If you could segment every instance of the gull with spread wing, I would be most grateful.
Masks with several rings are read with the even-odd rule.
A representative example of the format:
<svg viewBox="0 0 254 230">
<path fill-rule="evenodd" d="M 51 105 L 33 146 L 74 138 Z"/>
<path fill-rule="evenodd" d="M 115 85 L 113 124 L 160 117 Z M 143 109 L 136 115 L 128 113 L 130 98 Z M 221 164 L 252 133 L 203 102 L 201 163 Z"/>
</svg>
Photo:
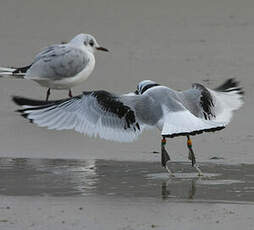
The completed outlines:
<svg viewBox="0 0 254 230">
<path fill-rule="evenodd" d="M 161 86 L 155 82 L 148 80 L 141 81 L 138 85 L 135 93 L 130 93 L 121 95 L 117 95 L 106 91 L 94 91 L 84 92 L 80 95 L 72 98 L 55 101 L 46 102 L 19 97 L 13 97 L 13 101 L 24 108 L 18 110 L 23 116 L 39 126 L 58 130 L 73 129 L 78 132 L 92 136 L 122 142 L 130 142 L 136 139 L 139 134 L 146 128 L 153 127 L 157 127 L 161 132 L 161 164 L 171 173 L 166 163 L 171 159 L 165 148 L 166 142 L 166 138 L 171 138 L 179 136 L 187 136 L 187 146 L 189 150 L 189 158 L 192 162 L 192 166 L 196 168 L 201 176 L 201 171 L 196 161 L 191 142 L 190 136 L 207 132 L 212 132 L 224 129 L 231 119 L 234 111 L 240 108 L 243 103 L 242 97 L 243 91 L 238 82 L 233 79 L 229 79 L 225 83 L 213 90 L 206 87 L 200 84 L 193 84 L 191 89 L 183 91 L 176 91 L 165 86 Z"/>
<path fill-rule="evenodd" d="M 47 102 L 50 94 L 50 89 L 65 89 L 69 90 L 69 96 L 72 97 L 71 87 L 78 85 L 89 77 L 93 70 L 95 65 L 95 59 L 94 54 L 95 50 L 108 51 L 107 49 L 100 46 L 92 35 L 88 34 L 79 34 L 72 39 L 69 43 L 51 45 L 35 56 L 34 60 L 31 65 L 18 68 L 10 68 L 0 67 L 0 76 L 5 76 L 17 78 L 21 78 L 33 80 L 42 86 L 48 88 L 46 98 Z"/>
</svg>

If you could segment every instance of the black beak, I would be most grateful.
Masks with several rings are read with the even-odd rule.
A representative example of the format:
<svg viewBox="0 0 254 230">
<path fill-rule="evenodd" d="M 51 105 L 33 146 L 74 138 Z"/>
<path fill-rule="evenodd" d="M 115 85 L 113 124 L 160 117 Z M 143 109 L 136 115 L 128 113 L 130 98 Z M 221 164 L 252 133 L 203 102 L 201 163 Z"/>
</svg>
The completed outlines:
<svg viewBox="0 0 254 230">
<path fill-rule="evenodd" d="M 96 47 L 96 49 L 102 51 L 109 52 L 109 50 L 103 47 Z"/>
<path fill-rule="evenodd" d="M 134 92 L 137 96 L 139 94 L 138 90 L 137 90 Z"/>
</svg>

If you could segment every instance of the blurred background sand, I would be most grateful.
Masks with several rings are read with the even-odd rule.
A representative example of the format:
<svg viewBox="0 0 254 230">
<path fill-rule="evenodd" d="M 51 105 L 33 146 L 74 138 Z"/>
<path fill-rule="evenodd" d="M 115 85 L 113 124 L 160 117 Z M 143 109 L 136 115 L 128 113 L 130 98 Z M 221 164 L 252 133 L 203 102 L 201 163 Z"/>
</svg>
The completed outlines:
<svg viewBox="0 0 254 230">
<path fill-rule="evenodd" d="M 46 0 L 42 1 L 28 0 L 2 0 L 0 10 L 0 66 L 21 66 L 30 64 L 35 54 L 48 45 L 70 40 L 77 33 L 89 33 L 94 34 L 100 44 L 111 50 L 111 53 L 96 53 L 96 68 L 88 80 L 72 91 L 75 96 L 85 90 L 104 89 L 119 93 L 134 91 L 138 82 L 145 79 L 150 79 L 178 90 L 190 88 L 193 82 L 202 83 L 212 88 L 220 84 L 228 78 L 235 77 L 240 81 L 246 92 L 244 108 L 236 112 L 232 123 L 223 131 L 213 134 L 204 134 L 192 139 L 198 162 L 210 161 L 210 157 L 223 157 L 215 162 L 224 163 L 254 163 L 253 143 L 254 139 L 253 107 L 254 67 L 254 0 L 160 0 L 156 1 L 146 0 L 133 1 L 113 0 L 104 1 L 94 0 Z M 1 229 L 103 229 L 151 229 L 165 229 L 169 226 L 173 229 L 214 229 L 214 225 L 219 229 L 253 229 L 253 205 L 201 203 L 179 203 L 142 199 L 106 199 L 102 197 L 84 198 L 14 197 L 0 196 Z M 42 89 L 33 81 L 0 79 L 0 157 L 66 158 L 87 159 L 111 159 L 141 161 L 160 161 L 160 154 L 151 153 L 160 150 L 160 135 L 158 130 L 145 132 L 134 144 L 121 144 L 87 137 L 72 131 L 51 131 L 44 128 L 39 128 L 25 120 L 14 112 L 17 108 L 11 101 L 11 95 L 18 95 L 40 99 L 44 99 L 46 89 Z M 186 138 L 176 138 L 168 141 L 167 148 L 173 161 L 187 161 Z M 67 91 L 53 91 L 52 99 L 67 97 Z"/>
<path fill-rule="evenodd" d="M 68 41 L 75 35 L 79 33 L 90 33 L 96 36 L 99 43 L 112 51 L 108 53 L 96 52 L 96 66 L 95 70 L 88 80 L 78 87 L 73 89 L 75 96 L 85 90 L 104 89 L 119 93 L 134 91 L 138 82 L 145 79 L 150 79 L 178 90 L 190 88 L 193 82 L 200 82 L 212 88 L 220 84 L 229 77 L 235 77 L 240 80 L 246 91 L 246 102 L 243 108 L 235 114 L 233 121 L 226 130 L 213 134 L 206 134 L 193 138 L 194 146 L 199 161 L 205 161 L 214 156 L 224 157 L 227 163 L 254 162 L 254 155 L 252 149 L 254 137 L 254 126 L 252 120 L 253 113 L 254 59 L 254 1 L 239 1 L 230 0 L 214 1 L 195 0 L 187 1 L 179 0 L 139 1 L 120 1 L 116 0 L 104 1 L 66 1 L 55 1 L 9 0 L 1 2 L 0 15 L 0 66 L 21 66 L 30 64 L 35 54 L 45 46 L 63 41 Z M 58 132 L 36 127 L 17 115 L 13 110 L 17 109 L 11 101 L 11 95 L 18 95 L 36 98 L 44 99 L 46 89 L 40 87 L 33 81 L 0 79 L 0 146 L 0 156 L 76 158 L 107 158 L 137 160 L 157 160 L 161 159 L 150 152 L 160 150 L 160 136 L 158 130 L 148 131 L 136 142 L 132 144 L 122 144 L 86 137 L 72 131 Z M 185 138 L 176 138 L 168 141 L 168 148 L 173 160 L 187 160 L 186 142 Z M 67 96 L 67 91 L 54 91 L 52 98 L 61 98 Z"/>
</svg>

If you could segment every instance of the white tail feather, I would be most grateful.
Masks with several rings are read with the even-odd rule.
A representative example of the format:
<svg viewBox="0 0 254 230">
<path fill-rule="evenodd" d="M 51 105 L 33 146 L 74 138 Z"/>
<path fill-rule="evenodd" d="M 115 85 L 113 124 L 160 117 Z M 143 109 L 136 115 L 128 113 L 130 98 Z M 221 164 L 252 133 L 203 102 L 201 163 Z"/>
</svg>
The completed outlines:
<svg viewBox="0 0 254 230">
<path fill-rule="evenodd" d="M 227 81 L 221 86 L 214 90 L 212 90 L 208 89 L 213 97 L 214 109 L 216 117 L 212 120 L 218 122 L 223 122 L 227 124 L 231 121 L 233 115 L 233 111 L 238 110 L 243 104 L 243 96 L 244 92 L 240 86 L 239 88 L 239 83 L 233 79 L 230 79 Z"/>
<path fill-rule="evenodd" d="M 23 73 L 15 73 L 13 72 L 17 70 L 14 68 L 12 68 L 0 67 L 0 77 L 8 77 L 19 78 L 23 78 L 25 74 Z"/>
<path fill-rule="evenodd" d="M 15 68 L 12 68 L 0 67 L 0 73 L 3 72 L 12 72 L 16 70 Z"/>
</svg>

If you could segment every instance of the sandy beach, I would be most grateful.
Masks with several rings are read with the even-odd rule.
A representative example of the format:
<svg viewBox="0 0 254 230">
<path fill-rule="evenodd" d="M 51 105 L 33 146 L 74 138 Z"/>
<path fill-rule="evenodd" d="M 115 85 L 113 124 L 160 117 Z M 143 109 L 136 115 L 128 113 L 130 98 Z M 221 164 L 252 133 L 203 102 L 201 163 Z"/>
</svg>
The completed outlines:
<svg viewBox="0 0 254 230">
<path fill-rule="evenodd" d="M 106 162 L 97 164 L 97 168 L 110 167 L 110 162 L 132 162 L 148 164 L 154 163 L 159 170 L 153 173 L 165 173 L 160 166 L 160 154 L 153 153 L 160 151 L 160 134 L 158 130 L 147 131 L 134 143 L 116 143 L 87 137 L 72 131 L 54 131 L 37 127 L 15 113 L 16 107 L 11 100 L 12 95 L 25 96 L 44 100 L 46 90 L 34 82 L 25 80 L 0 79 L 0 169 L 5 173 L 0 182 L 0 229 L 166 229 L 252 229 L 254 224 L 253 212 L 254 190 L 247 182 L 252 181 L 253 173 L 251 169 L 254 164 L 253 142 L 254 138 L 254 126 L 252 120 L 254 105 L 254 76 L 254 2 L 250 1 L 225 0 L 217 1 L 199 0 L 119 1 L 115 0 L 105 1 L 66 1 L 52 1 L 10 0 L 1 3 L 0 12 L 0 66 L 21 66 L 30 64 L 35 54 L 48 45 L 69 40 L 78 33 L 90 33 L 96 36 L 99 43 L 110 50 L 110 53 L 96 53 L 96 67 L 89 79 L 79 86 L 73 89 L 73 94 L 77 95 L 86 90 L 103 89 L 118 93 L 135 91 L 138 81 L 149 79 L 178 90 L 187 89 L 196 81 L 213 89 L 227 79 L 233 77 L 240 81 L 245 91 L 245 104 L 235 115 L 228 127 L 223 131 L 193 137 L 193 144 L 198 162 L 210 173 L 220 173 L 225 176 L 221 179 L 215 177 L 211 180 L 228 182 L 233 180 L 230 174 L 226 174 L 215 167 L 215 171 L 209 168 L 209 164 L 222 165 L 238 173 L 237 182 L 233 181 L 228 188 L 233 190 L 235 195 L 228 200 L 219 200 L 212 196 L 201 196 L 201 187 L 197 185 L 197 195 L 192 199 L 180 196 L 182 190 L 185 190 L 189 180 L 181 182 L 174 198 L 167 196 L 166 200 L 161 197 L 161 187 L 167 180 L 164 176 L 154 183 L 160 188 L 151 198 L 149 189 L 140 195 L 126 196 L 127 191 L 119 187 L 120 180 L 112 180 L 106 185 L 120 190 L 122 195 L 112 195 L 94 192 L 87 194 L 63 194 L 74 185 L 70 182 L 66 188 L 60 186 L 59 177 L 53 178 L 60 195 L 47 191 L 41 193 L 43 186 L 49 186 L 46 181 L 49 170 L 44 170 L 45 178 L 39 178 L 38 192 L 32 195 L 22 187 L 22 180 L 17 176 L 22 173 L 23 179 L 38 171 L 26 169 L 40 169 L 41 165 L 54 164 L 60 168 L 58 160 L 66 160 L 61 166 L 60 175 L 64 175 L 72 165 L 70 161 L 97 162 L 101 160 Z M 188 168 L 188 172 L 193 169 L 180 165 L 188 162 L 185 137 L 169 139 L 167 147 L 176 170 Z M 134 187 L 146 182 L 132 183 L 141 174 L 145 179 L 148 169 L 145 174 L 138 171 L 124 179 L 127 184 Z M 75 185 L 80 183 L 80 177 L 86 178 L 85 162 L 71 178 Z M 96 180 L 92 177 L 92 185 L 100 191 L 98 181 L 107 180 L 100 175 L 109 175 L 95 170 Z M 52 99 L 67 97 L 67 91 L 52 91 Z M 238 183 L 246 182 L 246 190 L 249 196 L 241 196 L 245 194 Z M 177 183 L 169 183 L 168 187 L 172 190 Z M 130 170 L 135 168 L 135 164 L 129 163 Z M 89 186 L 85 184 L 81 191 L 86 191 Z M 248 171 L 244 171 L 244 164 L 249 165 Z M 28 163 L 21 162 L 17 159 L 25 159 Z M 13 174 L 8 175 L 9 170 L 14 169 Z M 25 191 L 15 193 L 9 191 Z M 236 194 L 243 198 L 238 199 Z"/>
</svg>

